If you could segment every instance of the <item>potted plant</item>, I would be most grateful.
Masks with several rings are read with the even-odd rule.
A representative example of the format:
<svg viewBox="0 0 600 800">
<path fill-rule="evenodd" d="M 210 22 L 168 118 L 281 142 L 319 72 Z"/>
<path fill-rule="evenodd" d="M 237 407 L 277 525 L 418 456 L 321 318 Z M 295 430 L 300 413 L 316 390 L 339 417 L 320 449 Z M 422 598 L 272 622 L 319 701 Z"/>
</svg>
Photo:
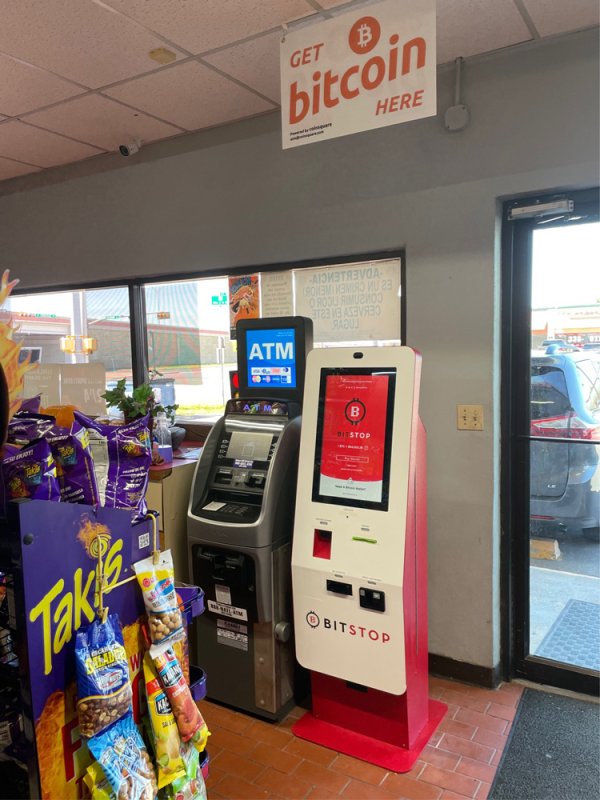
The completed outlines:
<svg viewBox="0 0 600 800">
<path fill-rule="evenodd" d="M 106 402 L 108 406 L 118 408 L 123 415 L 125 423 L 144 416 L 149 413 L 153 419 L 159 411 L 164 411 L 172 426 L 173 425 L 178 404 L 166 405 L 164 406 L 156 402 L 152 387 L 146 383 L 141 384 L 133 389 L 130 395 L 126 391 L 126 378 L 117 381 L 116 387 L 105 392 L 101 396 Z"/>
</svg>

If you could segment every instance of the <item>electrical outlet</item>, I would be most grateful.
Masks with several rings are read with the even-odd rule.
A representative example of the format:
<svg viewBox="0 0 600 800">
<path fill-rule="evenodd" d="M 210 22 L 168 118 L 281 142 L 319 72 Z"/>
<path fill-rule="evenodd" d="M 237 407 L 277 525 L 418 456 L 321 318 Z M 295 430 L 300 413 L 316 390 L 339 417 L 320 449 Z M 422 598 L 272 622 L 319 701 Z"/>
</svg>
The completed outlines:
<svg viewBox="0 0 600 800">
<path fill-rule="evenodd" d="M 483 405 L 457 405 L 457 430 L 473 430 L 482 431 L 484 427 Z"/>
</svg>

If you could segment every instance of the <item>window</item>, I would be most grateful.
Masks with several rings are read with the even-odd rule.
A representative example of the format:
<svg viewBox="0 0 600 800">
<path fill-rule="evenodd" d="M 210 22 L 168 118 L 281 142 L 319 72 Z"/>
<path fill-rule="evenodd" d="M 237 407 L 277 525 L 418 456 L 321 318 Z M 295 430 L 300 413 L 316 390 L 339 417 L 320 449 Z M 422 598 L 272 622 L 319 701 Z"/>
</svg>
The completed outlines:
<svg viewBox="0 0 600 800">
<path fill-rule="evenodd" d="M 277 271 L 257 271 L 251 276 L 211 277 L 120 286 L 47 293 L 18 294 L 9 298 L 5 309 L 19 325 L 23 348 L 22 357 L 37 365 L 27 373 L 25 395 L 42 393 L 44 405 L 72 401 L 89 414 L 101 414 L 105 411 L 100 394 L 124 378 L 128 389 L 134 388 L 134 373 L 138 382 L 147 379 L 154 388 L 157 401 L 165 405 L 178 404 L 177 416 L 182 419 L 212 418 L 221 414 L 231 393 L 231 376 L 237 368 L 237 349 L 233 333 L 238 318 L 301 315 L 313 319 L 315 347 L 398 345 L 401 340 L 401 257 L 347 263 L 289 268 Z M 143 324 L 147 350 L 136 344 L 137 360 L 133 363 L 131 333 L 140 331 L 140 324 L 130 324 L 139 317 L 145 304 Z M 136 305 L 141 290 L 145 303 Z M 87 380 L 88 396 L 81 396 Z M 145 377 L 144 351 L 149 371 Z M 69 384 L 74 391 L 63 391 Z"/>
<path fill-rule="evenodd" d="M 131 381 L 132 367 L 128 289 L 124 287 L 16 295 L 9 297 L 3 312 L 9 315 L 19 332 L 14 337 L 22 343 L 21 362 L 28 358 L 32 368 L 25 373 L 24 396 L 42 394 L 42 406 L 71 402 L 87 414 L 101 414 L 104 410 L 104 400 L 99 396 L 121 376 Z"/>
</svg>

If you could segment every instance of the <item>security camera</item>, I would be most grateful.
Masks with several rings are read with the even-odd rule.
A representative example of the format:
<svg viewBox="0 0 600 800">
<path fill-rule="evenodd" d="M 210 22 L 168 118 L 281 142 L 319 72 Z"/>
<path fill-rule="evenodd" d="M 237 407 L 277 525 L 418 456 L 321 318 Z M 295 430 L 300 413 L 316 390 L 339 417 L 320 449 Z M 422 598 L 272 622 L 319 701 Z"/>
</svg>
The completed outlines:
<svg viewBox="0 0 600 800">
<path fill-rule="evenodd" d="M 124 157 L 128 157 L 138 152 L 141 146 L 141 140 L 134 140 L 133 142 L 119 145 L 119 153 Z"/>
</svg>

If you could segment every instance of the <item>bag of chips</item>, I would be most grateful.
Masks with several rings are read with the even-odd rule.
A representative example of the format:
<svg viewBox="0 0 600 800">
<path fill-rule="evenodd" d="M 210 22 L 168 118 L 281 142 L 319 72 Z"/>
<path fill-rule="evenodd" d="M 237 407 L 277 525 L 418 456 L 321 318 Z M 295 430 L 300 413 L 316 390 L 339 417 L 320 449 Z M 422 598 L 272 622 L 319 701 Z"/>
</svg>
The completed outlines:
<svg viewBox="0 0 600 800">
<path fill-rule="evenodd" d="M 168 785 L 178 778 L 185 776 L 186 772 L 185 765 L 180 754 L 181 742 L 175 718 L 148 651 L 144 656 L 143 667 L 149 713 L 149 717 L 156 764 L 158 772 L 158 789 Z"/>
<path fill-rule="evenodd" d="M 55 418 L 49 415 L 18 411 L 8 423 L 7 437 L 7 441 L 13 444 L 22 445 L 27 445 L 44 436 L 45 433 L 55 425 Z"/>
<path fill-rule="evenodd" d="M 44 433 L 44 437 L 49 443 L 56 463 L 58 480 L 60 488 L 61 498 L 64 502 L 81 503 L 92 505 L 97 505 L 99 501 L 98 490 L 94 468 L 94 464 L 89 444 L 89 437 L 86 429 L 76 422 L 69 428 L 54 426 Z"/>
<path fill-rule="evenodd" d="M 132 565 L 143 595 L 144 603 L 148 617 L 148 625 L 153 646 L 172 643 L 177 640 L 182 639 L 185 635 L 182 616 L 179 606 L 174 583 L 174 571 L 171 551 L 167 550 L 159 554 L 158 564 L 154 564 L 154 560 L 151 556 Z M 155 651 L 151 647 L 151 654 L 155 656 Z"/>
<path fill-rule="evenodd" d="M 206 788 L 199 762 L 199 754 L 196 748 L 190 743 L 182 743 L 180 751 L 186 768 L 186 775 L 175 780 L 166 790 L 167 797 L 176 800 L 207 800 L 207 795 Z"/>
<path fill-rule="evenodd" d="M 151 440 L 148 425 L 148 415 L 124 425 L 107 425 L 94 420 L 77 411 L 73 414 L 77 422 L 87 429 L 89 434 L 101 506 L 129 509 L 133 512 L 133 522 L 143 519 L 147 512 L 145 497 L 152 456 L 151 451 Z"/>
<path fill-rule="evenodd" d="M 89 738 L 99 733 L 131 710 L 132 692 L 129 676 L 128 665 L 120 623 L 117 614 L 109 614 L 105 623 L 95 619 L 90 625 L 81 628 L 77 631 L 75 647 L 78 700 L 79 728 L 82 736 Z"/>
<path fill-rule="evenodd" d="M 39 413 L 41 405 L 41 393 L 35 396 L 30 398 L 22 398 L 20 406 L 17 413 Z"/>
<path fill-rule="evenodd" d="M 185 679 L 181 668 L 172 648 L 168 647 L 153 658 L 159 678 L 171 706 L 181 738 L 184 742 L 193 741 L 196 749 L 200 751 L 204 750 L 209 734 L 208 728 L 192 697 L 191 691 Z"/>
<path fill-rule="evenodd" d="M 93 800 L 117 800 L 116 796 L 111 785 L 98 762 L 95 761 L 87 767 L 85 775 L 83 779 L 84 783 L 88 790 L 88 796 Z"/>
<path fill-rule="evenodd" d="M 13 454 L 5 456 L 1 464 L 0 499 L 0 515 L 5 516 L 8 502 L 14 499 L 25 498 L 55 501 L 60 500 L 60 491 L 56 473 L 56 466 L 48 443 L 43 440 L 39 440 Z"/>
<path fill-rule="evenodd" d="M 154 800 L 158 790 L 156 778 L 150 757 L 139 732 L 133 721 L 132 713 L 128 714 L 88 741 L 88 748 L 99 763 L 119 800 Z"/>
</svg>

